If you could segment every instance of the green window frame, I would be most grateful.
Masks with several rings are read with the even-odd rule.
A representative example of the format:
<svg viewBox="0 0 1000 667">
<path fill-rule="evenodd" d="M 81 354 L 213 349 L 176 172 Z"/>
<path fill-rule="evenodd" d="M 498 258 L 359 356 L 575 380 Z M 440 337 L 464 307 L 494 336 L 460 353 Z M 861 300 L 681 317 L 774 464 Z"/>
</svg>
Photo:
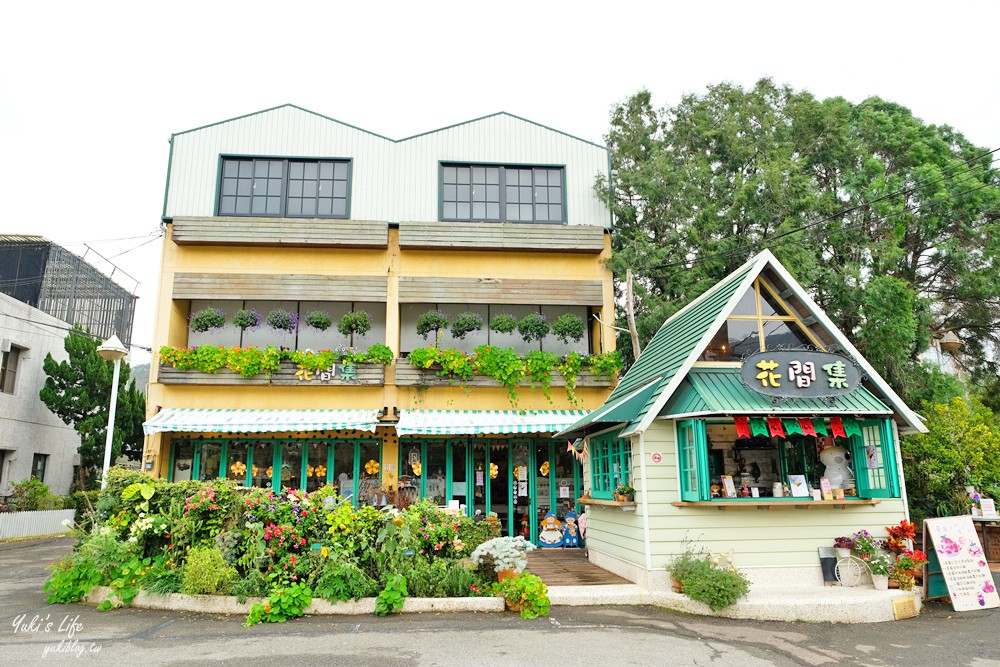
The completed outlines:
<svg viewBox="0 0 1000 667">
<path fill-rule="evenodd" d="M 620 431 L 615 431 L 611 433 L 591 437 L 589 445 L 590 459 L 591 494 L 593 498 L 602 499 L 612 499 L 617 486 L 631 483 L 632 476 L 631 461 L 631 440 L 617 437 Z"/>
<path fill-rule="evenodd" d="M 896 449 L 892 425 L 889 419 L 859 421 L 863 437 L 852 435 L 850 439 L 854 472 L 859 498 L 900 498 L 901 494 L 895 453 Z"/>
<path fill-rule="evenodd" d="M 684 420 L 677 423 L 678 465 L 680 477 L 681 500 L 686 501 L 708 500 L 710 496 L 709 461 L 708 462 L 706 427 L 704 420 Z"/>
</svg>

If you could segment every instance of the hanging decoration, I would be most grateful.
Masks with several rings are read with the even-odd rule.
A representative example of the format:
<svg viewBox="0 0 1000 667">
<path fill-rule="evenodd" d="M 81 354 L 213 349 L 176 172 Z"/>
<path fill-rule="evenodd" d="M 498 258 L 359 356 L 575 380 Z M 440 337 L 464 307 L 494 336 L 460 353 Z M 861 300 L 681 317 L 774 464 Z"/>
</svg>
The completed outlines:
<svg viewBox="0 0 1000 667">
<path fill-rule="evenodd" d="M 365 465 L 365 469 L 366 473 L 370 475 L 374 475 L 378 474 L 380 467 L 379 462 L 371 458 Z"/>
<path fill-rule="evenodd" d="M 307 477 L 313 477 L 314 475 L 315 470 L 314 466 L 308 464 L 307 469 Z"/>
<path fill-rule="evenodd" d="M 805 418 L 798 419 L 802 434 L 806 436 L 816 436 L 817 434 L 811 419 Z"/>
<path fill-rule="evenodd" d="M 751 437 L 749 421 L 748 417 L 744 416 L 734 416 L 734 422 L 736 429 L 737 438 L 749 438 Z"/>
<path fill-rule="evenodd" d="M 832 417 L 830 420 L 830 426 L 831 434 L 836 437 L 846 437 L 846 434 L 842 420 L 840 417 Z"/>
<path fill-rule="evenodd" d="M 782 423 L 784 428 L 787 435 L 791 435 L 796 434 L 803 435 L 803 432 L 799 422 L 797 419 L 782 419 Z"/>
<path fill-rule="evenodd" d="M 414 475 L 418 477 L 422 475 L 422 465 L 419 460 L 415 462 L 409 464 L 410 465 Z"/>
<path fill-rule="evenodd" d="M 546 461 L 540 466 L 539 471 L 542 476 L 548 476 L 549 470 L 549 461 Z"/>
<path fill-rule="evenodd" d="M 324 465 L 320 465 L 315 467 L 315 476 L 321 478 L 325 478 L 328 469 Z"/>
<path fill-rule="evenodd" d="M 258 466 L 254 465 L 252 467 L 252 475 L 256 478 L 259 474 L 259 470 Z"/>
<path fill-rule="evenodd" d="M 766 419 L 770 437 L 777 436 L 785 437 L 786 435 L 780 418 L 770 417 Z"/>
<path fill-rule="evenodd" d="M 843 420 L 844 429 L 847 436 L 855 435 L 862 438 L 862 431 L 860 426 L 856 420 L 851 418 L 847 418 Z"/>
<path fill-rule="evenodd" d="M 768 428 L 766 419 L 762 418 L 751 418 L 749 421 L 750 425 L 751 437 L 760 436 L 769 437 L 770 435 Z"/>
<path fill-rule="evenodd" d="M 270 466 L 266 469 L 266 476 L 269 478 L 273 478 L 273 468 L 274 467 Z"/>
<path fill-rule="evenodd" d="M 497 463 L 490 463 L 490 479 L 496 479 L 499 471 Z"/>
<path fill-rule="evenodd" d="M 829 436 L 829 433 L 826 424 L 824 420 L 820 419 L 812 423 L 814 429 L 817 436 Z"/>
<path fill-rule="evenodd" d="M 246 465 L 240 461 L 236 461 L 230 466 L 230 470 L 237 476 L 244 475 L 246 471 Z"/>
</svg>

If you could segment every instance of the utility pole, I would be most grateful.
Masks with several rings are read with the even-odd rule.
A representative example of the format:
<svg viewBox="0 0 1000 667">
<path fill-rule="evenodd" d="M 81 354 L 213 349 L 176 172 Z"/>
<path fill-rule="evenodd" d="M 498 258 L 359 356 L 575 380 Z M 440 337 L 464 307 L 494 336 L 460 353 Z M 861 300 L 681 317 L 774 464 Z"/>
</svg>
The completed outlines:
<svg viewBox="0 0 1000 667">
<path fill-rule="evenodd" d="M 638 359 L 640 352 L 639 339 L 635 323 L 633 288 L 633 275 L 631 269 L 627 269 L 626 290 L 626 297 L 625 302 L 628 330 L 631 338 L 633 353 L 633 359 Z"/>
</svg>

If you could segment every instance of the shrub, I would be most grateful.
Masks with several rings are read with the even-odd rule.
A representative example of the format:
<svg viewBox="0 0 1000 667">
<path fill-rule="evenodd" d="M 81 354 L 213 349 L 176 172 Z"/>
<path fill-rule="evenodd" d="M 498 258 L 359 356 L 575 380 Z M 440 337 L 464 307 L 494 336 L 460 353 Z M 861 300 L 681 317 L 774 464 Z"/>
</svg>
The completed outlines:
<svg viewBox="0 0 1000 667">
<path fill-rule="evenodd" d="M 457 316 L 451 326 L 451 332 L 453 337 L 457 339 L 463 339 L 469 333 L 481 330 L 483 326 L 483 320 L 482 316 L 474 312 L 463 312 Z"/>
<path fill-rule="evenodd" d="M 12 484 L 9 505 L 11 511 L 33 511 L 59 509 L 63 509 L 64 503 L 62 497 L 50 493 L 47 485 L 34 478 L 29 478 Z"/>
<path fill-rule="evenodd" d="M 222 328 L 226 322 L 226 316 L 224 311 L 218 308 L 207 308 L 193 314 L 190 319 L 190 326 L 192 331 L 202 333 L 214 329 Z"/>
<path fill-rule="evenodd" d="M 356 360 L 359 363 L 378 363 L 386 366 L 392 363 L 395 359 L 395 355 L 391 348 L 384 344 L 380 343 L 375 343 L 364 353 L 357 355 Z"/>
<path fill-rule="evenodd" d="M 51 577 L 44 585 L 44 589 L 48 594 L 48 604 L 60 604 L 78 602 L 95 586 L 101 582 L 101 577 L 90 560 L 77 552 L 67 560 L 53 566 L 53 571 Z"/>
<path fill-rule="evenodd" d="M 734 603 L 749 592 L 749 582 L 743 574 L 735 570 L 719 568 L 714 566 L 703 552 L 695 552 L 686 544 L 684 551 L 668 565 L 672 578 L 682 586 L 684 594 L 694 600 L 705 603 L 714 611 L 718 611 Z"/>
<path fill-rule="evenodd" d="M 196 548 L 189 549 L 183 573 L 183 581 L 179 592 L 186 594 L 228 594 L 232 580 L 236 577 L 236 570 L 227 564 L 218 548 Z"/>
<path fill-rule="evenodd" d="M 385 588 L 378 595 L 376 599 L 375 609 L 375 613 L 380 616 L 385 616 L 389 614 L 402 609 L 408 594 L 406 577 L 398 574 L 389 574 Z"/>
<path fill-rule="evenodd" d="M 517 327 L 518 332 L 526 342 L 540 341 L 547 336 L 551 329 L 551 326 L 547 318 L 544 314 L 532 312 L 518 320 Z"/>
<path fill-rule="evenodd" d="M 316 595 L 332 603 L 339 601 L 354 600 L 373 595 L 377 592 L 378 584 L 353 562 L 332 557 L 324 566 L 321 574 L 316 584 Z"/>
<path fill-rule="evenodd" d="M 498 333 L 505 334 L 511 334 L 517 327 L 518 321 L 510 314 L 499 314 L 494 317 L 490 324 L 491 330 Z"/>
<path fill-rule="evenodd" d="M 527 552 L 536 549 L 535 545 L 527 541 L 521 536 L 515 537 L 497 537 L 481 544 L 472 552 L 471 557 L 475 564 L 480 567 L 485 567 L 495 572 L 513 570 L 517 573 L 522 572 L 527 565 Z"/>
<path fill-rule="evenodd" d="M 312 604 L 313 594 L 310 587 L 297 583 L 284 588 L 273 591 L 266 602 L 254 604 L 244 625 L 248 627 L 260 622 L 284 622 L 289 619 L 303 616 L 305 608 Z"/>
<path fill-rule="evenodd" d="M 298 328 L 299 319 L 297 313 L 281 309 L 275 309 L 270 311 L 266 319 L 268 325 L 275 330 L 287 333 L 294 333 Z"/>
<path fill-rule="evenodd" d="M 416 330 L 419 335 L 426 340 L 428 335 L 433 331 L 435 342 L 441 331 L 448 329 L 449 321 L 447 314 L 439 310 L 433 310 L 423 313 L 418 320 Z"/>
<path fill-rule="evenodd" d="M 328 313 L 323 311 L 316 310 L 308 312 L 305 317 L 305 321 L 307 325 L 320 331 L 325 331 L 332 326 L 332 319 Z"/>
<path fill-rule="evenodd" d="M 555 336 L 565 344 L 568 344 L 570 339 L 576 341 L 580 341 L 585 333 L 584 322 L 579 316 L 571 313 L 567 313 L 558 317 L 552 324 L 552 331 Z"/>
<path fill-rule="evenodd" d="M 233 322 L 238 327 L 243 330 L 255 328 L 260 325 L 262 318 L 261 314 L 256 309 L 241 309 L 234 313 Z"/>
<path fill-rule="evenodd" d="M 350 336 L 353 334 L 363 336 L 370 331 L 372 324 L 372 319 L 370 314 L 365 311 L 352 311 L 343 315 L 338 324 L 338 331 L 345 336 Z"/>
</svg>

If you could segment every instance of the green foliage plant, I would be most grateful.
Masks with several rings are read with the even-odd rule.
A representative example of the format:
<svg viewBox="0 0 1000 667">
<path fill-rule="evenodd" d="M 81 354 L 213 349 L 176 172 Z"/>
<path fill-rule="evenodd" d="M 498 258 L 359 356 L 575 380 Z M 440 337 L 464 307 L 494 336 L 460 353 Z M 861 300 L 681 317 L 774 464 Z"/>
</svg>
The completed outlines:
<svg viewBox="0 0 1000 667">
<path fill-rule="evenodd" d="M 735 570 L 716 567 L 710 561 L 707 554 L 702 551 L 694 551 L 690 544 L 686 543 L 683 552 L 674 558 L 668 566 L 672 579 L 681 586 L 684 594 L 694 600 L 705 603 L 715 612 L 731 605 L 749 592 L 749 580 L 741 573 Z"/>
<path fill-rule="evenodd" d="M 490 324 L 491 330 L 497 333 L 506 334 L 513 333 L 517 328 L 518 321 L 512 314 L 499 314 L 494 316 Z"/>
<path fill-rule="evenodd" d="M 232 322 L 242 330 L 251 329 L 259 327 L 263 319 L 261 313 L 255 309 L 242 309 L 238 310 L 234 313 Z"/>
<path fill-rule="evenodd" d="M 296 583 L 287 587 L 275 589 L 265 602 L 253 604 L 244 625 L 250 627 L 260 622 L 283 623 L 289 619 L 303 616 L 305 609 L 312 603 L 313 595 L 312 589 L 303 584 Z"/>
<path fill-rule="evenodd" d="M 503 596 L 509 609 L 519 610 L 522 618 L 531 619 L 548 616 L 550 604 L 547 587 L 539 576 L 529 573 L 523 573 L 516 576 L 508 577 L 504 581 L 493 584 L 494 594 Z"/>
<path fill-rule="evenodd" d="M 866 562 L 870 570 L 873 575 L 889 576 L 891 571 L 893 562 L 888 554 L 881 553 L 873 556 Z"/>
<path fill-rule="evenodd" d="M 305 317 L 306 324 L 311 327 L 320 331 L 327 331 L 332 325 L 332 319 L 327 311 L 314 310 L 307 313 Z"/>
<path fill-rule="evenodd" d="M 280 369 L 282 361 L 288 361 L 312 371 L 324 370 L 336 363 L 376 363 L 388 366 L 396 358 L 390 347 L 376 342 L 361 354 L 348 349 L 312 351 L 298 350 L 281 350 L 272 346 L 262 349 L 255 347 L 240 348 L 203 345 L 196 348 L 179 348 L 168 346 L 160 347 L 159 358 L 161 363 L 185 371 L 191 370 L 208 373 L 214 373 L 221 369 L 229 369 L 247 378 L 262 374 L 270 374 Z"/>
<path fill-rule="evenodd" d="M 405 576 L 398 574 L 390 574 L 387 579 L 386 585 L 376 598 L 375 607 L 375 614 L 381 616 L 386 616 L 394 612 L 402 610 L 406 598 L 408 594 L 407 589 L 407 581 Z"/>
<path fill-rule="evenodd" d="M 536 312 L 531 312 L 519 319 L 517 325 L 517 330 L 525 342 L 530 342 L 541 341 L 548 335 L 551 330 L 551 325 L 547 318 L 544 314 Z"/>
<path fill-rule="evenodd" d="M 62 509 L 63 503 L 61 498 L 50 493 L 48 485 L 35 478 L 30 478 L 11 484 L 9 506 L 13 511 L 34 511 L 41 510 Z"/>
<path fill-rule="evenodd" d="M 367 351 L 357 356 L 355 360 L 359 363 L 375 363 L 387 366 L 391 364 L 395 359 L 395 355 L 391 348 L 382 343 L 375 343 L 369 347 Z"/>
<path fill-rule="evenodd" d="M 551 384 L 554 370 L 560 365 L 560 356 L 554 353 L 537 350 L 533 350 L 527 353 L 524 358 L 525 377 L 534 385 L 539 385 L 546 399 L 552 404 L 551 391 Z"/>
<path fill-rule="evenodd" d="M 202 333 L 207 332 L 213 329 L 218 329 L 224 327 L 226 322 L 226 317 L 225 312 L 218 308 L 207 308 L 193 314 L 190 319 L 190 326 L 192 331 Z"/>
<path fill-rule="evenodd" d="M 231 584 L 237 575 L 236 569 L 226 563 L 220 550 L 214 547 L 196 547 L 188 550 L 183 572 L 183 579 L 180 592 L 186 594 L 201 594 L 224 595 L 229 593 Z"/>
<path fill-rule="evenodd" d="M 524 363 L 520 356 L 511 348 L 502 348 L 485 345 L 475 348 L 476 364 L 479 374 L 493 378 L 505 388 L 511 405 L 516 406 L 518 399 L 517 386 L 527 377 Z"/>
<path fill-rule="evenodd" d="M 537 548 L 534 544 L 526 540 L 522 536 L 510 537 L 505 536 L 495 538 L 481 544 L 471 553 L 470 557 L 477 567 L 498 573 L 502 571 L 512 570 L 516 573 L 522 573 L 527 565 L 527 553 Z"/>
<path fill-rule="evenodd" d="M 366 311 L 351 311 L 343 315 L 339 321 L 338 326 L 338 330 L 342 335 L 347 336 L 356 335 L 363 336 L 369 332 L 372 326 L 372 319 L 371 314 Z"/>
<path fill-rule="evenodd" d="M 420 315 L 416 328 L 417 334 L 426 340 L 429 334 L 433 333 L 433 340 L 436 344 L 439 335 L 444 331 L 448 329 L 450 323 L 447 314 L 439 310 L 430 310 Z"/>
<path fill-rule="evenodd" d="M 77 553 L 53 566 L 50 578 L 44 585 L 44 589 L 48 594 L 47 600 L 49 604 L 63 604 L 77 602 L 90 592 L 92 588 L 101 582 L 101 577 L 90 560 Z"/>
<path fill-rule="evenodd" d="M 316 595 L 332 603 L 340 601 L 355 600 L 368 596 L 375 595 L 378 589 L 377 582 L 352 560 L 348 558 L 331 556 L 324 566 L 315 587 Z"/>
<path fill-rule="evenodd" d="M 571 313 L 567 313 L 556 318 L 552 324 L 552 331 L 555 336 L 566 345 L 571 340 L 579 342 L 583 338 L 585 331 L 583 319 L 576 315 Z"/>
<path fill-rule="evenodd" d="M 451 325 L 451 335 L 457 339 L 464 339 L 467 334 L 481 330 L 483 326 L 483 319 L 481 315 L 475 312 L 467 311 L 457 315 Z"/>
</svg>

